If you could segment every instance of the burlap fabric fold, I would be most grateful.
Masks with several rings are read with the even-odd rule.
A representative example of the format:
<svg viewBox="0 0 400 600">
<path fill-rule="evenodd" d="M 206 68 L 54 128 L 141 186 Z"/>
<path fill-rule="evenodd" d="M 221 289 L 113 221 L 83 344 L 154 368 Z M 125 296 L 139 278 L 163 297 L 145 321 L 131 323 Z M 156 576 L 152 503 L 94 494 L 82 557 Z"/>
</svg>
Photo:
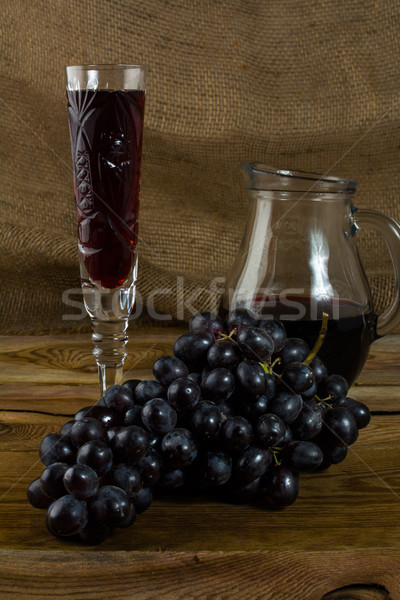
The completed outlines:
<svg viewBox="0 0 400 600">
<path fill-rule="evenodd" d="M 400 4 L 395 0 L 229 0 L 180 1 L 162 0 L 17 0 L 2 3 L 1 152 L 1 232 L 0 237 L 1 333 L 71 331 L 88 326 L 80 303 L 75 219 L 65 93 L 64 65 L 86 63 L 139 63 L 149 65 L 143 157 L 140 228 L 139 301 L 136 320 L 150 311 L 164 319 L 190 317 L 191 307 L 210 307 L 210 287 L 229 270 L 239 245 L 246 217 L 247 197 L 237 165 L 244 161 L 256 160 L 279 167 L 332 173 L 352 177 L 360 182 L 356 205 L 377 208 L 399 220 L 400 76 Z M 373 234 L 359 233 L 360 248 L 378 311 L 384 307 L 393 291 L 390 260 L 384 243 Z"/>
</svg>

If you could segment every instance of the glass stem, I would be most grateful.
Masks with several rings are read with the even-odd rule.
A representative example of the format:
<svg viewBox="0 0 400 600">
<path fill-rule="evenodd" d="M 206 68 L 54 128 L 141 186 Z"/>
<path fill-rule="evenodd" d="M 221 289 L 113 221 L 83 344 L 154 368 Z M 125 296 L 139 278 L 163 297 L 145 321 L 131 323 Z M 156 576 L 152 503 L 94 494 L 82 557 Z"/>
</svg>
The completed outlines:
<svg viewBox="0 0 400 600">
<path fill-rule="evenodd" d="M 123 371 L 123 365 L 110 365 L 102 364 L 97 360 L 99 379 L 100 391 L 100 395 L 103 396 L 107 389 L 113 385 L 122 383 Z"/>
<path fill-rule="evenodd" d="M 100 394 L 104 395 L 105 391 L 112 385 L 121 383 L 123 374 L 123 366 L 127 353 L 126 346 L 128 339 L 127 329 L 128 325 L 128 318 L 119 319 L 115 321 L 102 321 L 93 317 L 91 322 L 93 331 L 92 338 L 94 345 L 93 354 L 96 359 L 98 367 L 100 388 Z"/>
</svg>

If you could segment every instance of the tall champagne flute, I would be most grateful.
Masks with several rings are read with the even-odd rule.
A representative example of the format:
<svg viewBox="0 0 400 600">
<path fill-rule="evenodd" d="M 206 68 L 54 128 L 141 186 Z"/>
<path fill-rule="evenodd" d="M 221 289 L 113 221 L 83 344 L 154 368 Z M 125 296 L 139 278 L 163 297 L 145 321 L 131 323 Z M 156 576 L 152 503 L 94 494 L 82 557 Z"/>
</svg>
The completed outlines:
<svg viewBox="0 0 400 600">
<path fill-rule="evenodd" d="M 137 252 L 139 197 L 144 109 L 146 84 L 145 67 L 135 65 L 107 65 L 82 65 L 66 67 L 69 128 L 70 132 L 77 220 L 81 282 L 85 307 L 91 319 L 92 329 L 93 352 L 98 365 L 101 395 L 112 385 L 121 382 L 128 338 L 127 332 L 129 315 L 134 304 L 137 273 Z"/>
</svg>

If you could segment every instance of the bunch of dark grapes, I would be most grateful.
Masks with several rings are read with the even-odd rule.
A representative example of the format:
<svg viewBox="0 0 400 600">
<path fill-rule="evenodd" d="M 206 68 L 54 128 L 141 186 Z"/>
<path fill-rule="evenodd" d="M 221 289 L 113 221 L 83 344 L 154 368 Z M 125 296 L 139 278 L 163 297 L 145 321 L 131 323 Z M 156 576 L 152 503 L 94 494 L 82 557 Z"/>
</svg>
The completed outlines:
<svg viewBox="0 0 400 600">
<path fill-rule="evenodd" d="M 28 499 L 35 508 L 46 509 L 46 527 L 57 537 L 74 536 L 89 544 L 101 543 L 113 528 L 127 528 L 151 503 L 156 491 L 183 488 L 193 490 L 218 489 L 228 501 L 285 507 L 293 503 L 299 494 L 299 474 L 329 467 L 345 459 L 349 446 L 357 440 L 358 431 L 369 423 L 370 413 L 365 405 L 349 397 L 347 383 L 341 375 L 330 374 L 314 349 L 310 349 L 302 339 L 288 338 L 281 322 L 277 320 L 258 320 L 246 309 L 236 309 L 224 320 L 209 312 L 198 313 L 190 320 L 188 332 L 178 337 L 173 347 L 173 355 L 160 356 L 153 364 L 154 380 L 128 380 L 122 385 L 112 386 L 96 405 L 83 408 L 55 434 L 45 435 L 40 446 L 40 457 L 46 469 L 28 486 Z"/>
</svg>

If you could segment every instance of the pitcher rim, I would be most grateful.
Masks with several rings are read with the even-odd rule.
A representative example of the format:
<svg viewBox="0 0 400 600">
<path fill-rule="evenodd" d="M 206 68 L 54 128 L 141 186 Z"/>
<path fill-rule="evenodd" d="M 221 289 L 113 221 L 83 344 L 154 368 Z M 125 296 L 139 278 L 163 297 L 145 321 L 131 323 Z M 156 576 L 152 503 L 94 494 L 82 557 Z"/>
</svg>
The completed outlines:
<svg viewBox="0 0 400 600">
<path fill-rule="evenodd" d="M 141 69 L 145 70 L 147 69 L 146 65 L 142 64 L 136 64 L 114 63 L 116 64 L 110 63 L 105 63 L 91 64 L 77 64 L 65 65 L 65 69 L 83 69 L 81 70 L 90 69 L 115 69 L 119 70 L 126 69 Z"/>
<path fill-rule="evenodd" d="M 266 165 L 257 161 L 251 162 L 243 162 L 238 168 L 245 168 L 252 173 L 270 176 L 280 180 L 280 184 L 279 189 L 288 189 L 289 185 L 293 185 L 294 180 L 298 180 L 304 185 L 307 181 L 311 184 L 309 190 L 291 188 L 291 191 L 308 191 L 316 193 L 320 192 L 341 193 L 351 193 L 357 191 L 358 183 L 355 179 L 342 177 L 334 175 L 291 169 L 280 169 Z M 271 181 L 265 189 L 273 190 L 276 189 Z"/>
</svg>

